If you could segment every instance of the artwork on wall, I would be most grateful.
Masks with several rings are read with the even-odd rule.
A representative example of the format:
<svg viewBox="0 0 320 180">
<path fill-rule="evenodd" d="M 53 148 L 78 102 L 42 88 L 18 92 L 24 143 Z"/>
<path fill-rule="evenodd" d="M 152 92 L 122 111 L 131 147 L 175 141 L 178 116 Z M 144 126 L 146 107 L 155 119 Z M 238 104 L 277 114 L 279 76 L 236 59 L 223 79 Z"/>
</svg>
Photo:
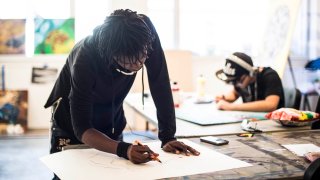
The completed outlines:
<svg viewBox="0 0 320 180">
<path fill-rule="evenodd" d="M 24 19 L 0 19 L 0 54 L 24 54 L 25 52 L 25 26 L 26 20 Z"/>
<path fill-rule="evenodd" d="M 1 90 L 0 93 L 0 134 L 20 134 L 24 133 L 27 128 L 28 100 L 28 94 L 27 90 Z"/>
<path fill-rule="evenodd" d="M 32 83 L 41 84 L 43 84 L 53 82 L 56 80 L 57 76 L 58 70 L 57 68 L 39 67 L 33 67 L 32 70 L 32 77 L 31 79 Z"/>
<path fill-rule="evenodd" d="M 298 13 L 299 8 L 302 0 L 270 0 L 270 5 L 268 13 L 269 16 L 267 21 L 265 30 L 264 35 L 261 42 L 260 52 L 255 59 L 257 60 L 255 64 L 258 66 L 270 66 L 274 68 L 278 73 L 281 78 L 284 73 L 285 66 L 288 59 L 291 42 L 294 29 Z"/>
<path fill-rule="evenodd" d="M 73 47 L 75 42 L 74 27 L 75 27 L 74 22 L 75 24 L 74 18 L 66 19 L 49 19 L 35 18 L 34 23 L 35 21 L 35 35 L 34 39 L 35 45 L 35 49 L 34 53 L 37 54 L 66 54 L 70 52 Z"/>
</svg>

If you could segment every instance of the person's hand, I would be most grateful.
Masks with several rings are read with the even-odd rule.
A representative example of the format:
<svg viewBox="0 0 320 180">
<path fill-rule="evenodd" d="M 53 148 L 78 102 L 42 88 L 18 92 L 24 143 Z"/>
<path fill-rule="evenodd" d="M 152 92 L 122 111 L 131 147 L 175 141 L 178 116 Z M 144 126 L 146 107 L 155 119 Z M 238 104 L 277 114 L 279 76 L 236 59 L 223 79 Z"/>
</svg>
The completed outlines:
<svg viewBox="0 0 320 180">
<path fill-rule="evenodd" d="M 221 100 L 216 104 L 217 109 L 224 110 L 233 110 L 232 105 L 233 107 L 233 103 L 227 102 L 229 101 Z"/>
<path fill-rule="evenodd" d="M 223 95 L 219 95 L 215 97 L 215 102 L 217 103 L 221 100 L 225 100 L 225 96 Z"/>
<path fill-rule="evenodd" d="M 311 162 L 315 161 L 316 159 L 320 158 L 320 152 L 308 152 L 310 153 L 306 153 L 304 156 Z"/>
<path fill-rule="evenodd" d="M 139 164 L 148 162 L 152 160 L 156 157 L 160 155 L 158 154 L 153 152 L 148 146 L 144 145 L 132 145 L 128 148 L 128 152 L 127 152 L 129 160 L 133 163 L 135 164 Z"/>
<path fill-rule="evenodd" d="M 182 142 L 175 140 L 174 140 L 167 143 L 163 146 L 163 150 L 167 152 L 175 153 L 176 154 L 180 154 L 182 153 L 188 156 L 192 154 L 192 155 L 196 155 L 196 156 L 200 155 L 200 152 L 197 151 L 191 147 L 187 145 Z"/>
</svg>

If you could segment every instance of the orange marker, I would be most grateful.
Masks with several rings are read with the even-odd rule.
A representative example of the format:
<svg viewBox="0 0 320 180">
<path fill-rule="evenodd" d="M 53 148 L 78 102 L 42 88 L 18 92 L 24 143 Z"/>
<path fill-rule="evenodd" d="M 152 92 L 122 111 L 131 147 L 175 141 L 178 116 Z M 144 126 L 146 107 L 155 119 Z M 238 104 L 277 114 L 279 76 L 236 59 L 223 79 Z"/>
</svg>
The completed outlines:
<svg viewBox="0 0 320 180">
<path fill-rule="evenodd" d="M 149 151 L 149 155 L 150 155 L 152 160 L 157 161 L 161 163 L 162 163 L 160 159 L 158 159 L 158 157 L 152 154 L 154 153 L 150 152 Z M 140 146 L 144 146 L 142 143 L 137 140 L 135 140 L 135 143 Z"/>
<path fill-rule="evenodd" d="M 250 138 L 254 136 L 254 133 L 242 133 L 244 134 L 239 134 L 236 136 L 243 137 L 249 137 Z"/>
</svg>

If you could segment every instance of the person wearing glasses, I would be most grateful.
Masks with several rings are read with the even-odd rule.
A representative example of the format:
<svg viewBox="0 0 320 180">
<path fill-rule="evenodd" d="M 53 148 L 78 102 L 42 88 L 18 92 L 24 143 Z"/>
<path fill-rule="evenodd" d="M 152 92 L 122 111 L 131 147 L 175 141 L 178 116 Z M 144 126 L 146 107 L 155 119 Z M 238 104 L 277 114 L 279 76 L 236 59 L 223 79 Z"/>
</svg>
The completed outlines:
<svg viewBox="0 0 320 180">
<path fill-rule="evenodd" d="M 233 85 L 233 89 L 230 92 L 216 96 L 215 100 L 217 104 L 217 108 L 222 110 L 237 111 L 246 111 L 269 112 L 280 108 L 284 106 L 284 92 L 281 80 L 279 76 L 276 71 L 269 67 L 254 67 L 251 57 L 244 53 L 239 52 L 235 52 L 226 59 L 225 67 L 222 69 L 216 72 L 216 77 L 219 79 L 224 81 L 228 84 Z M 243 103 L 232 103 L 241 97 Z"/>
<path fill-rule="evenodd" d="M 122 133 L 126 125 L 126 119 L 123 108 L 123 102 L 133 84 L 136 76 L 136 72 L 141 70 L 143 74 L 146 67 L 151 94 L 157 109 L 157 116 L 159 124 L 159 132 L 158 136 L 162 143 L 162 147 L 164 151 L 175 153 L 183 153 L 187 155 L 199 155 L 199 152 L 183 143 L 176 140 L 175 135 L 176 130 L 175 113 L 165 56 L 158 36 L 154 26 L 148 17 L 127 9 L 118 9 L 105 19 L 104 23 L 95 28 L 93 34 L 85 38 L 76 44 L 69 55 L 46 103 L 45 108 L 52 107 L 52 125 L 51 146 L 50 153 L 59 152 L 66 145 L 83 143 L 93 148 L 106 152 L 116 154 L 120 157 L 125 158 L 134 163 L 146 163 L 156 156 L 147 146 L 135 145 L 123 141 Z"/>
</svg>

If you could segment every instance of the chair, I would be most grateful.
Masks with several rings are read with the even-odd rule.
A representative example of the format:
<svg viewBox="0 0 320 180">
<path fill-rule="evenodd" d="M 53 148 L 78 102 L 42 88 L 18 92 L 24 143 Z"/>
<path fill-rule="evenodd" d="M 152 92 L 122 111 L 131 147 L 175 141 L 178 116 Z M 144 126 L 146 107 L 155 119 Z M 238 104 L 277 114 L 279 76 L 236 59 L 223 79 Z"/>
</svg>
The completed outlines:
<svg viewBox="0 0 320 180">
<path fill-rule="evenodd" d="M 320 113 L 320 96 L 319 96 L 315 110 L 315 112 Z"/>
<path fill-rule="evenodd" d="M 284 88 L 285 105 L 283 105 L 287 108 L 293 108 L 299 110 L 300 108 L 301 98 L 302 96 L 300 90 L 296 88 Z"/>
<path fill-rule="evenodd" d="M 319 120 L 314 122 L 311 124 L 311 129 L 320 129 L 320 121 Z M 315 110 L 316 113 L 320 113 L 320 96 L 319 96 L 317 104 Z"/>
</svg>

